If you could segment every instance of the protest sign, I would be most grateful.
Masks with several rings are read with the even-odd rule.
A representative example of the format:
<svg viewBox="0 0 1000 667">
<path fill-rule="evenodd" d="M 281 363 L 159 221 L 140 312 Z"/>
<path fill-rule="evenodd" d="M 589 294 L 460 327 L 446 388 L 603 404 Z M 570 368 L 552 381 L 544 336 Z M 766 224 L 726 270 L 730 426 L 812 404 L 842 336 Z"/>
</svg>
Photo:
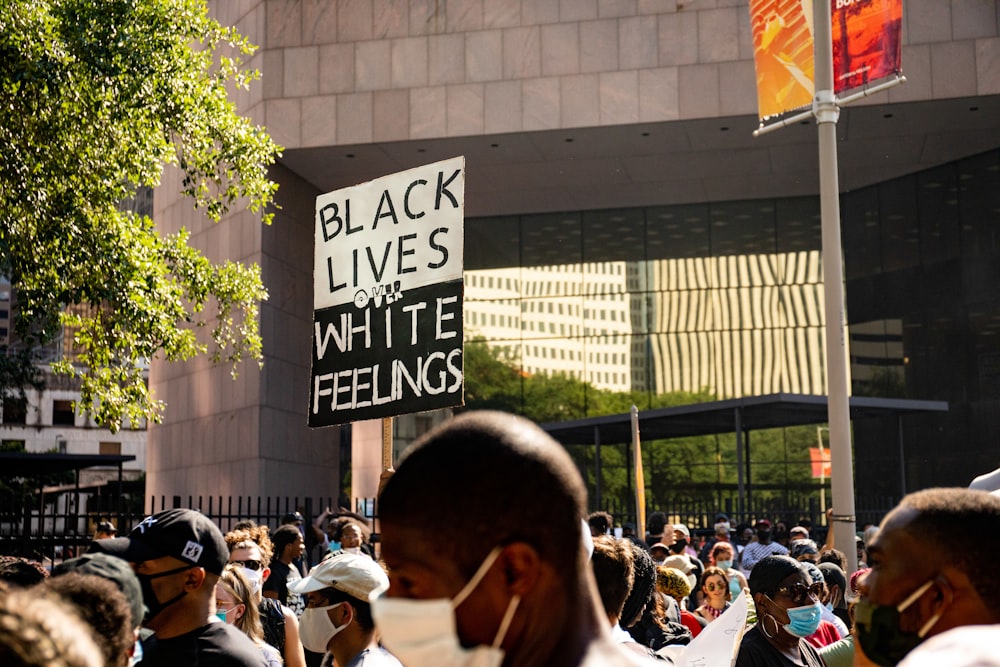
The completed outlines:
<svg viewBox="0 0 1000 667">
<path fill-rule="evenodd" d="M 465 157 L 458 157 L 394 174 L 319 196 L 316 200 L 314 277 L 314 316 L 308 425 L 318 427 L 459 405 L 463 404 L 463 244 Z"/>
</svg>

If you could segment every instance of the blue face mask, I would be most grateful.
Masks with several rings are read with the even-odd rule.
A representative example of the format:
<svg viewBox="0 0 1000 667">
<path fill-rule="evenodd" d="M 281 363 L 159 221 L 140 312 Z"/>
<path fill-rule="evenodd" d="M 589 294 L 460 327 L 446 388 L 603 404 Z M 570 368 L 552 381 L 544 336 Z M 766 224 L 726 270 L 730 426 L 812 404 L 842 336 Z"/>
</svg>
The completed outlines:
<svg viewBox="0 0 1000 667">
<path fill-rule="evenodd" d="M 821 618 L 821 605 L 817 602 L 811 605 L 785 609 L 790 621 L 784 627 L 787 632 L 797 637 L 807 637 L 813 634 L 818 629 Z"/>
<path fill-rule="evenodd" d="M 724 571 L 728 571 L 732 566 L 732 560 L 718 560 L 715 565 Z"/>
</svg>

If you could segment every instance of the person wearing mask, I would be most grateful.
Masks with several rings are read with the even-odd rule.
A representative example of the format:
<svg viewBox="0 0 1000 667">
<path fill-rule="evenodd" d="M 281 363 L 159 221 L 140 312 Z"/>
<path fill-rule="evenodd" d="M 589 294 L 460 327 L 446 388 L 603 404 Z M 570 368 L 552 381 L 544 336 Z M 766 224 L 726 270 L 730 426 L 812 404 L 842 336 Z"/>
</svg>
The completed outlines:
<svg viewBox="0 0 1000 667">
<path fill-rule="evenodd" d="M 851 621 L 848 611 L 848 606 L 845 593 L 847 589 L 847 578 L 842 568 L 833 562 L 821 562 L 818 567 L 824 578 L 827 590 L 827 595 L 822 601 L 828 610 L 841 620 L 845 627 L 850 628 Z"/>
<path fill-rule="evenodd" d="M 232 531 L 225 536 L 229 551 L 229 564 L 238 566 L 251 585 L 253 596 L 257 606 L 263 630 L 264 641 L 274 647 L 281 653 L 286 667 L 305 667 L 306 661 L 303 649 L 299 639 L 298 619 L 291 610 L 276 599 L 262 596 L 263 585 L 271 576 L 270 562 L 272 553 L 272 547 L 267 527 L 254 525 L 245 529 Z"/>
<path fill-rule="evenodd" d="M 389 588 L 371 598 L 372 613 L 385 647 L 407 667 L 478 665 L 621 667 L 642 663 L 611 639 L 608 622 L 595 602 L 598 598 L 587 547 L 593 543 L 587 523 L 586 486 L 565 449 L 532 421 L 515 415 L 490 411 L 469 411 L 429 431 L 407 450 L 380 492 L 379 503 L 383 557 L 389 573 Z M 446 535 L 442 534 L 440 507 L 450 507 Z M 511 492 L 511 483 L 531 492 Z"/>
<path fill-rule="evenodd" d="M 816 631 L 820 621 L 819 585 L 812 584 L 808 575 L 798 562 L 786 555 L 768 555 L 755 564 L 748 581 L 755 606 L 758 622 L 744 634 L 734 667 L 825 667 L 815 648 L 804 639 Z"/>
<path fill-rule="evenodd" d="M 684 524 L 674 524 L 672 527 L 674 540 L 670 548 L 672 553 L 677 554 L 683 554 L 694 560 L 698 560 L 698 553 L 693 547 L 691 543 L 691 536 L 689 528 Z M 698 568 L 699 573 L 703 570 L 703 566 Z"/>
<path fill-rule="evenodd" d="M 90 546 L 90 552 L 107 553 L 130 562 L 139 581 L 147 611 L 143 625 L 154 633 L 142 641 L 142 667 L 173 667 L 196 664 L 200 667 L 261 667 L 263 660 L 259 650 L 247 636 L 226 624 L 215 622 L 215 586 L 228 560 L 228 549 L 222 533 L 212 521 L 197 511 L 186 509 L 170 509 L 147 517 L 133 529 L 128 536 L 95 541 Z"/>
<path fill-rule="evenodd" d="M 711 550 L 709 554 L 709 563 L 711 567 L 716 567 L 723 571 L 728 579 L 728 584 L 730 592 L 730 600 L 734 599 L 749 587 L 746 578 L 739 570 L 734 567 L 734 554 L 733 545 L 727 542 L 719 541 Z"/>
<path fill-rule="evenodd" d="M 260 651 L 268 667 L 280 667 L 283 663 L 281 656 L 277 649 L 264 641 L 264 635 L 252 585 L 244 575 L 240 566 L 231 563 L 226 566 L 216 585 L 216 616 L 223 622 L 235 626 L 250 638 Z"/>
<path fill-rule="evenodd" d="M 788 549 L 772 540 L 772 523 L 765 518 L 757 522 L 755 526 L 756 540 L 747 544 L 743 550 L 741 568 L 744 574 L 750 574 L 757 562 L 765 557 L 773 555 L 788 555 Z"/>
<path fill-rule="evenodd" d="M 364 554 L 340 553 L 332 556 L 312 568 L 308 576 L 291 585 L 291 590 L 304 598 L 306 607 L 301 618 L 301 640 L 309 651 L 324 654 L 323 667 L 334 665 L 340 667 L 401 667 L 400 662 L 379 645 L 368 599 L 373 593 L 388 587 L 388 578 L 381 566 Z"/>
<path fill-rule="evenodd" d="M 849 634 L 847 626 L 828 609 L 824 604 L 828 594 L 824 576 L 817 566 L 810 562 L 799 561 L 802 567 L 807 573 L 813 585 L 821 587 L 819 596 L 821 615 L 821 620 L 816 632 L 806 638 L 808 642 L 818 649 L 828 646 L 840 640 Z"/>
<path fill-rule="evenodd" d="M 886 516 L 868 548 L 870 570 L 859 576 L 856 583 L 861 597 L 853 611 L 857 645 L 868 659 L 885 667 L 894 666 L 928 639 L 957 627 L 1000 623 L 1000 580 L 992 575 L 996 550 L 996 535 L 1000 535 L 1000 497 L 984 492 L 959 488 L 931 488 L 907 495 Z"/>
</svg>

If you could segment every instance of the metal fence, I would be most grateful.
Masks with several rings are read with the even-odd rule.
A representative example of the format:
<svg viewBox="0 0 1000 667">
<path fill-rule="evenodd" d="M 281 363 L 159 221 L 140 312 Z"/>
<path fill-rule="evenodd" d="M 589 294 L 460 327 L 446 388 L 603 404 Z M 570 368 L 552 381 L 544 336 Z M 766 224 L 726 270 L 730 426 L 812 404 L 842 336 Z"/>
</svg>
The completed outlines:
<svg viewBox="0 0 1000 667">
<path fill-rule="evenodd" d="M 238 522 L 249 519 L 272 528 L 279 526 L 283 515 L 299 511 L 308 524 L 327 508 L 338 509 L 337 499 L 332 497 L 268 496 L 154 496 L 144 499 L 141 493 L 132 496 L 124 495 L 120 506 L 118 495 L 77 493 L 62 494 L 59 498 L 32 497 L 27 495 L 0 503 L 0 554 L 29 557 L 49 565 L 83 552 L 92 541 L 98 522 L 110 520 L 124 536 L 146 516 L 171 508 L 185 508 L 198 510 L 213 520 L 223 532 L 229 531 Z M 372 499 L 359 503 L 360 514 L 369 515 L 374 506 Z M 306 531 L 307 538 L 311 538 L 310 531 Z"/>
<path fill-rule="evenodd" d="M 169 508 L 188 508 L 198 510 L 216 522 L 224 533 L 241 520 L 251 519 L 262 525 L 277 527 L 284 515 L 297 510 L 308 524 L 328 507 L 338 508 L 337 499 L 332 497 L 268 496 L 161 496 L 143 497 L 140 483 L 132 494 L 126 486 L 120 496 L 116 493 L 87 493 L 82 488 L 56 496 L 9 498 L 7 503 L 0 503 L 0 554 L 24 556 L 50 564 L 83 552 L 89 544 L 99 521 L 111 520 L 123 535 L 146 516 Z M 803 520 L 810 520 L 821 540 L 825 530 L 822 509 L 814 498 L 804 494 L 801 498 L 791 495 L 778 499 L 755 500 L 743 516 L 735 511 L 735 497 L 713 502 L 677 496 L 662 507 L 647 507 L 647 516 L 654 511 L 663 511 L 669 521 L 686 523 L 696 536 L 709 536 L 717 514 L 721 512 L 728 516 L 733 527 L 765 517 L 789 522 L 789 527 Z M 858 530 L 868 523 L 877 523 L 898 502 L 898 498 L 886 496 L 859 496 L 856 500 Z M 617 524 L 635 523 L 635 509 L 610 499 L 603 509 L 613 515 Z M 376 517 L 375 499 L 366 499 L 350 510 L 366 517 Z"/>
<path fill-rule="evenodd" d="M 664 512 L 668 522 L 685 523 L 694 534 L 710 537 L 718 513 L 726 514 L 733 528 L 741 524 L 752 525 L 756 520 L 765 518 L 775 521 L 781 520 L 786 522 L 789 528 L 805 520 L 817 529 L 821 536 L 825 534 L 825 510 L 813 493 L 789 493 L 780 498 L 769 498 L 753 499 L 744 513 L 740 513 L 735 509 L 738 505 L 735 495 L 715 501 L 679 496 L 670 499 L 661 506 L 647 506 L 646 517 L 657 511 Z M 867 524 L 878 524 L 888 511 L 898 503 L 901 498 L 894 496 L 857 496 L 855 500 L 857 527 L 859 531 Z M 610 498 L 601 509 L 612 514 L 617 524 L 636 523 L 636 513 L 634 504 L 627 504 Z M 636 532 L 643 532 L 644 527 L 638 527 Z"/>
</svg>

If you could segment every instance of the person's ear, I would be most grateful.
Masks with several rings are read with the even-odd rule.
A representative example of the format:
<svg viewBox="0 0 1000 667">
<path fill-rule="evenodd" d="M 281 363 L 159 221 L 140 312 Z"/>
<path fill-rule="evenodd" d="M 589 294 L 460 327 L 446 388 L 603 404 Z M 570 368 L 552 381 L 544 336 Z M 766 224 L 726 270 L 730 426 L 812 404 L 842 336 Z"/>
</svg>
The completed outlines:
<svg viewBox="0 0 1000 667">
<path fill-rule="evenodd" d="M 206 579 L 206 570 L 201 567 L 193 567 L 186 571 L 186 576 L 184 584 L 185 591 L 192 591 L 196 590 L 202 586 Z"/>
<path fill-rule="evenodd" d="M 270 575 L 271 571 L 269 567 L 264 567 L 262 571 L 262 583 L 267 581 Z"/>
<path fill-rule="evenodd" d="M 921 626 L 917 631 L 919 637 L 923 638 L 930 632 L 954 601 L 955 588 L 943 573 L 935 578 L 933 584 L 925 595 L 926 601 L 921 607 L 923 621 Z"/>
<path fill-rule="evenodd" d="M 829 593 L 828 600 L 834 607 L 838 606 L 843 598 L 843 592 L 839 584 L 834 584 L 829 587 Z"/>
<path fill-rule="evenodd" d="M 241 619 L 246 611 L 246 605 L 242 603 L 238 605 L 235 620 Z"/>
<path fill-rule="evenodd" d="M 525 542 L 515 542 L 504 547 L 499 558 L 501 562 L 507 586 L 511 594 L 523 597 L 527 594 L 536 586 L 541 575 L 541 560 L 535 548 Z"/>
<path fill-rule="evenodd" d="M 334 624 L 338 627 L 342 627 L 352 622 L 355 615 L 354 607 L 348 601 L 340 605 L 342 609 L 340 621 Z"/>
</svg>

